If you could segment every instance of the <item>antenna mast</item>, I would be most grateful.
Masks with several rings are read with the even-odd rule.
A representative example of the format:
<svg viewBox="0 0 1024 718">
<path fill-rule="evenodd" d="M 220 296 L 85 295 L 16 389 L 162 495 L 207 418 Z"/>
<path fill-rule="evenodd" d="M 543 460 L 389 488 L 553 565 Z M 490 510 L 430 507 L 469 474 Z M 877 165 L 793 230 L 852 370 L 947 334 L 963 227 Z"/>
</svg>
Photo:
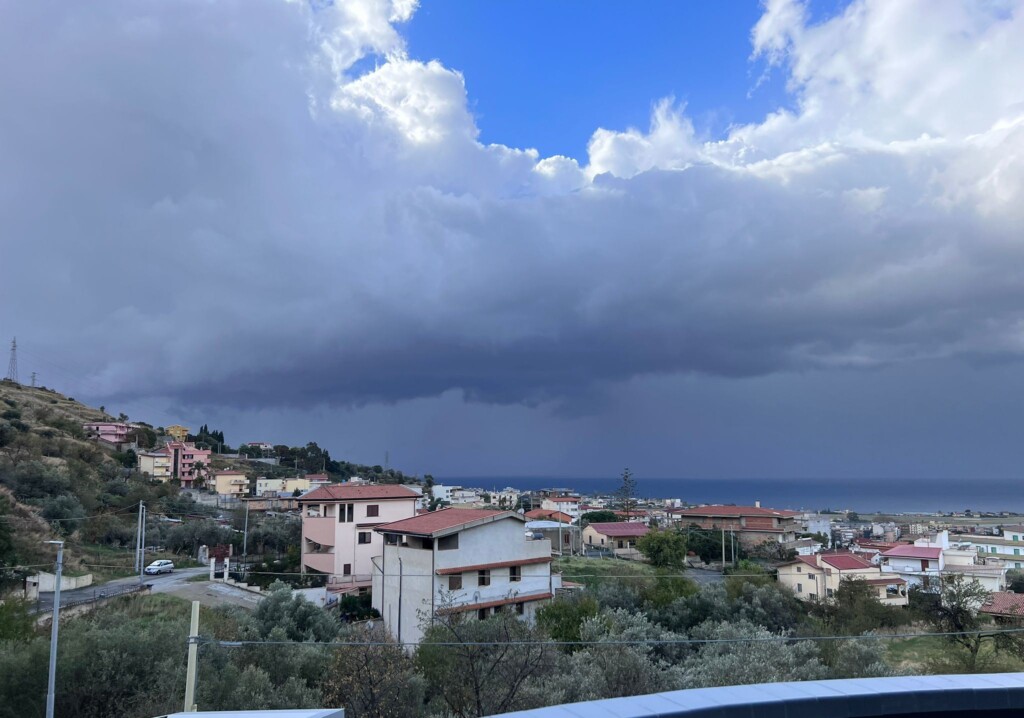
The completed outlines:
<svg viewBox="0 0 1024 718">
<path fill-rule="evenodd" d="M 17 384 L 20 383 L 18 379 L 17 354 L 17 350 L 16 337 L 12 339 L 9 364 L 6 379 Z"/>
</svg>

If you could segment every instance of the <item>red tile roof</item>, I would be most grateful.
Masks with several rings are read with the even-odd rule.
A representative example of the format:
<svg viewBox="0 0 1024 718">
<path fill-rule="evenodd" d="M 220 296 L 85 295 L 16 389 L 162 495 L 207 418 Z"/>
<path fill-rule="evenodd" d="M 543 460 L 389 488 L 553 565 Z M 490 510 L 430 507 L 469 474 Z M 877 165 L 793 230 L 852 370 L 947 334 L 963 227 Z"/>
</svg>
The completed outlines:
<svg viewBox="0 0 1024 718">
<path fill-rule="evenodd" d="M 411 534 L 429 536 L 476 522 L 509 518 L 514 518 L 522 521 L 526 520 L 520 515 L 510 511 L 462 508 L 446 508 L 440 510 L 392 522 L 378 526 L 375 530 L 381 532 Z"/>
<path fill-rule="evenodd" d="M 846 570 L 867 569 L 874 568 L 870 562 L 851 554 L 821 554 L 820 557 L 823 562 L 839 570 Z"/>
<path fill-rule="evenodd" d="M 635 522 L 610 522 L 608 523 L 593 523 L 589 524 L 589 528 L 593 528 L 596 532 L 609 537 L 638 537 L 646 535 L 650 530 L 648 527 L 641 523 Z"/>
<path fill-rule="evenodd" d="M 989 596 L 979 610 L 985 613 L 1004 616 L 1024 616 L 1024 594 L 1019 594 L 1012 592 L 993 592 Z"/>
<path fill-rule="evenodd" d="M 581 500 L 577 497 L 555 497 L 551 498 L 543 499 L 546 501 L 561 503 L 566 502 L 577 503 Z"/>
<path fill-rule="evenodd" d="M 780 510 L 749 506 L 713 505 L 709 506 L 697 507 L 682 509 L 673 509 L 670 513 L 683 516 L 706 516 L 710 517 L 723 516 L 762 516 L 791 517 L 799 515 L 798 511 Z"/>
<path fill-rule="evenodd" d="M 882 552 L 882 555 L 888 557 L 908 558 L 931 559 L 937 559 L 941 556 L 942 548 L 924 547 L 908 545 L 903 545 Z"/>
<path fill-rule="evenodd" d="M 407 487 L 395 484 L 375 485 L 361 485 L 355 486 L 338 484 L 319 487 L 300 497 L 299 502 L 349 500 L 353 501 L 383 499 L 398 499 L 419 498 L 419 494 Z"/>
<path fill-rule="evenodd" d="M 561 511 L 544 509 L 535 509 L 525 513 L 525 517 L 532 519 L 544 519 L 548 518 L 563 523 L 572 523 L 573 517 Z"/>
</svg>

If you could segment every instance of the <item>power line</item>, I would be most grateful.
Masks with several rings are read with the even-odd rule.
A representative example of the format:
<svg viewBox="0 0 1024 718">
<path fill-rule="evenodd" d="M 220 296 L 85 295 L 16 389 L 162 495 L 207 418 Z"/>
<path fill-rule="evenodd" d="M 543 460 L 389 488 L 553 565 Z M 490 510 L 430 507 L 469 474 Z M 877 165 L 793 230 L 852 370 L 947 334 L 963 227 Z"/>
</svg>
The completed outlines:
<svg viewBox="0 0 1024 718">
<path fill-rule="evenodd" d="M 751 637 L 697 639 L 693 638 L 665 639 L 597 640 L 530 640 L 496 641 L 441 641 L 425 643 L 382 641 L 351 641 L 305 642 L 270 640 L 247 640 L 231 641 L 200 637 L 195 640 L 201 644 L 232 648 L 254 645 L 275 645 L 333 647 L 395 647 L 424 645 L 457 647 L 462 646 L 484 646 L 497 647 L 520 646 L 603 646 L 626 645 L 704 645 L 750 643 L 777 643 L 904 639 L 927 637 L 946 637 L 976 635 L 992 636 L 1023 633 L 1024 628 L 965 631 L 884 634 L 836 635 L 801 636 L 793 635 L 778 635 Z"/>
<path fill-rule="evenodd" d="M 20 384 L 18 377 L 17 348 L 16 337 L 12 339 L 11 346 L 9 364 L 6 379 L 16 384 Z"/>
</svg>

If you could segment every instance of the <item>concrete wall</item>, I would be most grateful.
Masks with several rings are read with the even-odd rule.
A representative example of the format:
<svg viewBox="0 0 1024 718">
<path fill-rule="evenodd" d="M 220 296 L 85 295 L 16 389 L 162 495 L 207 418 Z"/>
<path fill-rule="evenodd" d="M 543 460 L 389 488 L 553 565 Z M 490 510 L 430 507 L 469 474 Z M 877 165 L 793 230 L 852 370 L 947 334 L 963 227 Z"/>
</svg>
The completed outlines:
<svg viewBox="0 0 1024 718">
<path fill-rule="evenodd" d="M 56 587 L 56 576 L 52 573 L 40 572 L 27 578 L 30 592 L 33 588 L 39 592 L 54 592 Z M 76 577 L 66 575 L 62 575 L 61 586 L 61 590 L 64 591 L 90 586 L 93 582 L 93 578 L 92 574 Z"/>
</svg>

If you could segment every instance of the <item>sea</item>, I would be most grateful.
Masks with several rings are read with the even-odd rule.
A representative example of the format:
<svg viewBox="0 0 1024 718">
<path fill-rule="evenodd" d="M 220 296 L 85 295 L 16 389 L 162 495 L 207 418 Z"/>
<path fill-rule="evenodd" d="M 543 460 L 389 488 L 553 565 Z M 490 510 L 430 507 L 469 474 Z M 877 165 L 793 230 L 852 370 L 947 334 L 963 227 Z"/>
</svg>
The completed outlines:
<svg viewBox="0 0 1024 718">
<path fill-rule="evenodd" d="M 763 507 L 798 510 L 852 510 L 862 513 L 945 513 L 966 511 L 1024 513 L 1024 479 L 922 479 L 824 479 L 795 478 L 787 479 L 753 479 L 741 478 L 719 479 L 688 478 L 684 479 L 636 477 L 638 497 L 657 499 L 680 499 L 689 503 L 713 503 L 751 505 L 758 500 Z M 610 495 L 621 486 L 621 477 L 595 477 L 587 478 L 480 476 L 439 477 L 437 483 L 496 490 L 509 487 L 524 491 L 552 488 L 565 488 L 587 495 Z"/>
</svg>

